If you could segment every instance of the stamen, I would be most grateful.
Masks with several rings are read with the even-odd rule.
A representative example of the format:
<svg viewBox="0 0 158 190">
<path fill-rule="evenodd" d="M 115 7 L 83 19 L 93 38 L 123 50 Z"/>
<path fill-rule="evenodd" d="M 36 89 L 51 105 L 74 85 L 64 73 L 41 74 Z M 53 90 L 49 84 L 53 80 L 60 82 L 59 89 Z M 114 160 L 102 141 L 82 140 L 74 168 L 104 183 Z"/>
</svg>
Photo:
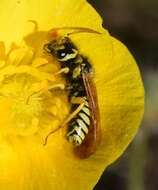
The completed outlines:
<svg viewBox="0 0 158 190">
<path fill-rule="evenodd" d="M 46 79 L 53 82 L 56 79 L 53 76 L 53 74 L 49 74 L 49 73 L 42 72 L 38 70 L 37 69 L 30 66 L 24 65 L 16 67 L 17 66 L 12 65 L 10 66 L 8 66 L 1 70 L 0 71 L 0 75 L 2 79 L 3 77 L 1 76 L 10 75 L 19 74 L 26 73 L 30 74 L 35 77 L 42 80 L 46 80 Z"/>
<path fill-rule="evenodd" d="M 37 68 L 45 65 L 49 63 L 48 62 L 46 59 L 42 58 L 38 58 L 37 60 L 37 58 L 32 62 L 32 66 Z"/>
<path fill-rule="evenodd" d="M 33 49 L 28 47 L 24 45 L 25 46 L 19 47 L 20 46 L 11 48 L 9 52 L 5 56 L 4 61 L 0 53 L 0 98 L 1 108 L 0 117 L 2 118 L 4 116 L 3 109 L 3 105 L 6 109 L 7 116 L 4 131 L 5 129 L 5 134 L 9 134 L 13 133 L 19 136 L 27 136 L 36 134 L 40 139 L 47 134 L 52 130 L 58 127 L 60 123 L 64 119 L 68 112 L 66 94 L 59 92 L 65 90 L 65 85 L 62 78 L 58 75 L 69 72 L 69 68 L 65 68 L 58 71 L 56 70 L 58 67 L 58 63 L 52 59 L 50 59 L 46 56 L 42 52 L 38 54 Z M 3 126 L 1 129 L 3 130 Z"/>
<path fill-rule="evenodd" d="M 27 21 L 33 24 L 34 24 L 34 28 L 33 32 L 37 32 L 39 27 L 38 28 L 38 24 L 37 21 L 33 20 L 29 20 Z"/>
</svg>

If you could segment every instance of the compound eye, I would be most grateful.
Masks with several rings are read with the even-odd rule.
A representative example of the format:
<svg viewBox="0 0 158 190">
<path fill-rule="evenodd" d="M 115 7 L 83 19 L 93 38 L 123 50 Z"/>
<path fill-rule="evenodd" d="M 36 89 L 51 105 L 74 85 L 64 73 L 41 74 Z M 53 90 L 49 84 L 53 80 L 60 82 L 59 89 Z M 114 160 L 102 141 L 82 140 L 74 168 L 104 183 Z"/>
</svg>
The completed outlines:
<svg viewBox="0 0 158 190">
<path fill-rule="evenodd" d="M 64 58 L 67 54 L 64 50 L 59 50 L 58 49 L 57 54 L 58 59 L 60 59 Z"/>
</svg>

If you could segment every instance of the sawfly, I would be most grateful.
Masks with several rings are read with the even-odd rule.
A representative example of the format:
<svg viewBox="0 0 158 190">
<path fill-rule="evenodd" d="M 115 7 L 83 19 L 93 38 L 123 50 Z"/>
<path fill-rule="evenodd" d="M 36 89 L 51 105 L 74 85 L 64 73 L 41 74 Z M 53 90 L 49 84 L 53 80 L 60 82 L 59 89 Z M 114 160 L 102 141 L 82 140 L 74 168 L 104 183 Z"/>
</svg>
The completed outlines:
<svg viewBox="0 0 158 190">
<path fill-rule="evenodd" d="M 96 87 L 94 83 L 94 70 L 88 59 L 79 53 L 79 50 L 69 37 L 70 35 L 85 32 L 83 33 L 102 34 L 98 32 L 88 28 L 74 27 L 64 27 L 60 28 L 55 28 L 51 31 L 52 33 L 61 30 L 73 30 L 73 32 L 69 33 L 65 36 L 58 36 L 54 39 L 48 43 L 44 45 L 44 51 L 53 56 L 57 59 L 60 64 L 64 76 L 66 81 L 66 88 L 69 92 L 69 101 L 71 105 L 71 109 L 70 114 L 64 122 L 58 129 L 65 125 L 69 125 L 68 126 L 67 138 L 69 142 L 73 143 L 75 152 L 78 156 L 82 158 L 86 158 L 95 152 L 97 147 L 100 140 L 100 122 L 98 102 L 97 93 Z M 45 146 L 47 143 L 48 137 L 52 134 L 57 130 L 49 132 L 45 139 Z"/>
</svg>

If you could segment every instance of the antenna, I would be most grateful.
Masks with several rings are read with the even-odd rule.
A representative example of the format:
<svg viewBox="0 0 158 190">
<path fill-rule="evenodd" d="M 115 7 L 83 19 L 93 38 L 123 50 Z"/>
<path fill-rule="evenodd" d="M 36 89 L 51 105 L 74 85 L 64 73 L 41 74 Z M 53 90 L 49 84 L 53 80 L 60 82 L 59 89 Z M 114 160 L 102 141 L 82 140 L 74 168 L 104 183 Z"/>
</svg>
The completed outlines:
<svg viewBox="0 0 158 190">
<path fill-rule="evenodd" d="M 50 32 L 53 32 L 57 30 L 77 30 L 73 32 L 67 34 L 68 36 L 71 35 L 78 33 L 86 33 L 99 34 L 103 34 L 99 32 L 89 28 L 81 27 L 55 27 L 57 28 L 53 28 Z"/>
</svg>

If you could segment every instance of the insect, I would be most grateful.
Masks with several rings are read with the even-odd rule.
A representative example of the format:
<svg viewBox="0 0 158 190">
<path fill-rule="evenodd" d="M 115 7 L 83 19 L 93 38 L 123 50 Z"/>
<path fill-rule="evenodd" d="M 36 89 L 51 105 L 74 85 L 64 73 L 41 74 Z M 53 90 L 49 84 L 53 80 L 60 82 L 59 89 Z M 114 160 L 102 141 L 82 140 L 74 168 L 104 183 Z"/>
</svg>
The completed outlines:
<svg viewBox="0 0 158 190">
<path fill-rule="evenodd" d="M 67 84 L 66 88 L 69 92 L 69 101 L 71 104 L 71 109 L 70 114 L 63 124 L 63 127 L 66 123 L 68 126 L 67 138 L 74 146 L 74 151 L 79 157 L 84 158 L 88 157 L 94 153 L 100 140 L 100 127 L 99 112 L 97 96 L 96 88 L 93 79 L 94 75 L 92 66 L 89 62 L 87 58 L 80 54 L 78 49 L 68 36 L 74 34 L 81 32 L 95 33 L 99 33 L 90 29 L 85 28 L 73 27 L 58 28 L 55 30 L 66 29 L 74 29 L 74 32 L 70 33 L 66 36 L 59 37 L 56 39 L 44 45 L 44 50 L 48 53 L 55 57 L 59 61 L 61 68 L 63 72 L 65 71 L 64 75 L 66 80 L 66 84 Z M 45 140 L 45 144 L 47 144 L 47 140 L 50 135 L 56 131 L 51 131 L 47 136 Z"/>
</svg>

